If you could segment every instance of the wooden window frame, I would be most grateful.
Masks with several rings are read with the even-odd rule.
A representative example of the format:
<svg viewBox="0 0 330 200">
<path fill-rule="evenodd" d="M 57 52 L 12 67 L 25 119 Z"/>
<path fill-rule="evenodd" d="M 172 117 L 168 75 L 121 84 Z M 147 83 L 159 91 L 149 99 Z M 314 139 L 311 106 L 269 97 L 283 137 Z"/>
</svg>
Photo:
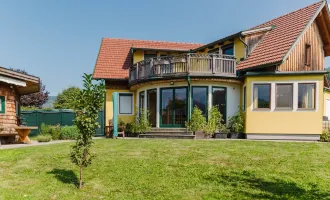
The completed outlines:
<svg viewBox="0 0 330 200">
<path fill-rule="evenodd" d="M 292 83 L 276 83 L 275 86 L 275 110 L 293 110 L 294 98 L 294 84 Z M 291 89 L 292 99 L 291 100 L 292 106 L 290 107 L 278 107 L 277 105 L 278 101 L 277 97 L 278 91 L 277 86 L 279 85 L 291 85 L 292 88 Z"/>
<path fill-rule="evenodd" d="M 254 84 L 253 85 L 252 91 L 253 97 L 253 110 L 256 111 L 271 111 L 272 105 L 272 101 L 271 97 L 272 95 L 271 96 L 272 92 L 272 84 L 270 83 L 256 83 Z M 269 108 L 255 108 L 254 103 L 255 105 L 255 94 L 254 89 L 255 91 L 255 86 L 259 86 L 257 85 L 268 85 L 269 87 Z"/>
<path fill-rule="evenodd" d="M 311 67 L 311 62 L 312 52 L 311 45 L 309 44 L 305 44 L 305 59 L 304 57 L 305 61 L 305 66 L 307 67 Z"/>
<path fill-rule="evenodd" d="M 120 115 L 133 115 L 134 111 L 133 106 L 134 102 L 133 104 L 134 100 L 134 95 L 131 93 L 119 93 L 118 96 L 118 102 L 119 106 L 118 113 Z M 131 101 L 131 113 L 121 113 L 120 110 L 121 103 L 120 100 L 120 96 L 131 96 L 132 100 Z"/>
<path fill-rule="evenodd" d="M 297 99 L 298 103 L 297 101 L 297 110 L 300 111 L 315 111 L 316 109 L 316 96 L 317 92 L 316 83 L 301 82 L 303 83 L 298 83 L 297 90 L 298 90 L 297 94 L 298 94 Z M 314 106 L 313 104 L 314 108 L 299 108 L 299 86 L 300 84 L 304 85 L 311 84 L 309 85 L 314 85 Z"/>
<path fill-rule="evenodd" d="M 1 107 L 0 114 L 5 114 L 6 112 L 6 96 L 0 96 L 0 105 Z"/>
</svg>

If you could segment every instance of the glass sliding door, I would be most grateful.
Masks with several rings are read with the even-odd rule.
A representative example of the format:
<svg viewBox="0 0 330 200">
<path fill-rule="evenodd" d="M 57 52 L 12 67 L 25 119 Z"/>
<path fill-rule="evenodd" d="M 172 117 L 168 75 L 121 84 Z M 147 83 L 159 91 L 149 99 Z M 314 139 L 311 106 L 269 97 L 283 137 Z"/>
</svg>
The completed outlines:
<svg viewBox="0 0 330 200">
<path fill-rule="evenodd" d="M 173 89 L 162 89 L 161 92 L 161 125 L 164 126 L 172 126 L 173 124 L 173 97 L 174 99 Z"/>
<path fill-rule="evenodd" d="M 226 88 L 222 87 L 213 87 L 212 90 L 212 98 L 213 106 L 218 106 L 218 108 L 223 117 L 223 123 L 226 123 L 227 114 L 226 111 L 226 99 L 227 93 Z"/>
<path fill-rule="evenodd" d="M 149 122 L 151 123 L 152 127 L 156 127 L 156 123 L 157 107 L 157 91 L 156 89 L 152 89 L 147 91 L 147 108 L 149 112 Z"/>
<path fill-rule="evenodd" d="M 160 97 L 161 105 L 161 123 L 160 123 L 162 127 L 182 127 L 184 126 L 187 119 L 187 88 L 168 88 L 164 89 L 161 89 L 161 99 Z"/>
<path fill-rule="evenodd" d="M 185 88 L 177 88 L 175 89 L 174 90 L 174 122 L 175 122 L 174 126 L 178 126 L 182 127 L 184 126 L 187 119 L 187 89 Z"/>
<path fill-rule="evenodd" d="M 196 105 L 203 113 L 205 117 L 206 116 L 208 111 L 208 87 L 198 87 L 194 86 L 196 87 L 192 87 L 192 111 Z"/>
</svg>

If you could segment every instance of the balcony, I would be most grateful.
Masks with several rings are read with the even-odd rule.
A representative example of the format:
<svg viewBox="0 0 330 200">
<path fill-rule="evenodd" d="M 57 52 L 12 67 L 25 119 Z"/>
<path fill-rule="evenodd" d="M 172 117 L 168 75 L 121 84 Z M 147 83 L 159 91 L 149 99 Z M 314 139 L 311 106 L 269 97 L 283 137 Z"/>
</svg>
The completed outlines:
<svg viewBox="0 0 330 200">
<path fill-rule="evenodd" d="M 190 53 L 186 54 L 164 57 L 158 57 L 145 60 L 135 63 L 129 70 L 129 83 L 132 84 L 142 81 L 148 80 L 152 80 L 166 78 L 171 78 L 187 76 L 188 75 L 192 77 L 236 77 L 236 60 L 234 56 L 227 55 L 213 54 L 203 54 Z"/>
</svg>

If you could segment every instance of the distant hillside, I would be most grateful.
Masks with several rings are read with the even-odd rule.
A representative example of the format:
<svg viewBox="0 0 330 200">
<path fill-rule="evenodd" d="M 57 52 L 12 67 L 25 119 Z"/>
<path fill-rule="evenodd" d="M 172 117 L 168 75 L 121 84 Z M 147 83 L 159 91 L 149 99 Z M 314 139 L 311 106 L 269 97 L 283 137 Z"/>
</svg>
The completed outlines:
<svg viewBox="0 0 330 200">
<path fill-rule="evenodd" d="M 49 98 L 47 102 L 43 105 L 43 108 L 53 108 L 53 104 L 56 99 L 57 96 L 49 96 Z"/>
</svg>

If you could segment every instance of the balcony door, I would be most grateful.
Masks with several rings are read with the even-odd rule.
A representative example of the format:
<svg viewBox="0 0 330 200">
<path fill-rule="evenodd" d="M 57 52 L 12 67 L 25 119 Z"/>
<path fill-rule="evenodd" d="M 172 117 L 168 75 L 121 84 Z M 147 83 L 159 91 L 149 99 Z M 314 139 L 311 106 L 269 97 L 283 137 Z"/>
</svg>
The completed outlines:
<svg viewBox="0 0 330 200">
<path fill-rule="evenodd" d="M 184 127 L 187 119 L 187 90 L 186 86 L 181 88 L 167 88 L 161 89 L 161 93 L 160 102 L 161 106 L 160 117 L 160 126 L 163 127 Z"/>
<path fill-rule="evenodd" d="M 223 123 L 226 123 L 227 113 L 227 91 L 225 87 L 213 87 L 212 90 L 212 98 L 213 106 L 218 106 L 218 108 L 223 117 Z"/>
</svg>

